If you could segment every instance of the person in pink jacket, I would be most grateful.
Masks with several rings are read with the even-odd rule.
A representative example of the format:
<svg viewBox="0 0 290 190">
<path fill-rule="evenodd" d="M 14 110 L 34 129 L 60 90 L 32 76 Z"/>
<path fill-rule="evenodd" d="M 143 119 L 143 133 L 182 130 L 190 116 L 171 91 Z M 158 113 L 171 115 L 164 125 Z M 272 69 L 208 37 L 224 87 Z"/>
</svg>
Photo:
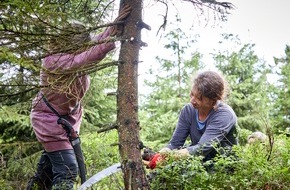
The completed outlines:
<svg viewBox="0 0 290 190">
<path fill-rule="evenodd" d="M 90 85 L 89 75 L 72 71 L 77 71 L 97 63 L 104 59 L 108 52 L 115 48 L 115 43 L 110 41 L 92 46 L 84 51 L 74 51 L 65 46 L 68 44 L 80 46 L 85 43 L 92 42 L 106 41 L 110 37 L 118 34 L 120 27 L 116 25 L 110 27 L 95 37 L 91 39 L 88 32 L 80 33 L 85 28 L 79 24 L 72 24 L 70 29 L 79 30 L 79 34 L 73 33 L 66 35 L 66 43 L 54 41 L 49 48 L 52 52 L 56 52 L 61 49 L 65 48 L 66 52 L 57 53 L 53 53 L 42 60 L 42 70 L 40 74 L 41 85 L 46 87 L 41 88 L 39 92 L 32 102 L 31 119 L 32 126 L 38 140 L 44 146 L 44 151 L 41 156 L 35 176 L 29 183 L 29 187 L 36 183 L 42 189 L 73 189 L 79 170 L 79 168 L 74 150 L 67 131 L 58 121 L 61 117 L 70 124 L 73 131 L 79 132 L 82 120 L 83 109 L 81 103 Z M 130 13 L 131 7 L 125 5 L 120 11 L 119 15 L 114 22 L 123 21 Z"/>
</svg>

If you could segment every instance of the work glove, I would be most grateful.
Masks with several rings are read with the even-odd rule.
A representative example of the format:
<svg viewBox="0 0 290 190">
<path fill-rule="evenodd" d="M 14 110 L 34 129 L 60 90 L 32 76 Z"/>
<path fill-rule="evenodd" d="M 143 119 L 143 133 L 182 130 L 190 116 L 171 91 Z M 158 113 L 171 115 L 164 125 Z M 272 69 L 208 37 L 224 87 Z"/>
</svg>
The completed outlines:
<svg viewBox="0 0 290 190">
<path fill-rule="evenodd" d="M 185 148 L 177 150 L 172 150 L 168 148 L 164 148 L 157 152 L 157 153 L 153 151 L 150 149 L 145 149 L 143 154 L 142 155 L 143 162 L 146 166 L 146 167 L 151 169 L 155 169 L 158 163 L 165 160 L 168 153 L 172 152 L 173 158 L 178 159 L 179 159 L 190 156 L 190 155 L 189 151 Z"/>
<path fill-rule="evenodd" d="M 159 162 L 165 159 L 165 155 L 158 153 L 155 152 L 150 149 L 145 149 L 142 155 L 143 162 L 146 166 L 148 168 L 152 169 L 156 168 L 158 162 Z"/>
<path fill-rule="evenodd" d="M 163 153 L 167 153 L 173 151 L 169 148 L 165 147 L 159 150 L 161 151 L 158 152 Z"/>
<path fill-rule="evenodd" d="M 123 5 L 125 6 L 122 6 L 119 12 L 119 14 L 117 18 L 115 19 L 113 23 L 121 21 L 124 21 L 129 15 L 132 9 L 131 6 L 127 5 Z M 110 35 L 113 36 L 121 36 L 123 32 L 124 24 L 117 24 L 113 26 L 111 26 L 111 31 Z"/>
<path fill-rule="evenodd" d="M 190 155 L 189 151 L 185 148 L 177 150 L 174 150 L 174 154 L 176 158 L 178 158 L 190 156 Z"/>
<path fill-rule="evenodd" d="M 154 156 L 156 153 L 157 152 L 155 152 L 151 149 L 150 148 L 146 148 L 146 150 L 145 148 L 142 155 L 142 159 L 146 161 L 150 161 Z"/>
<path fill-rule="evenodd" d="M 151 158 L 150 162 L 149 162 L 147 167 L 151 169 L 155 169 L 157 165 L 157 163 L 163 160 L 164 160 L 164 156 L 159 153 L 157 153 Z"/>
<path fill-rule="evenodd" d="M 162 150 L 162 152 L 157 153 L 151 158 L 149 163 L 148 164 L 148 168 L 152 169 L 156 168 L 157 164 L 162 161 L 165 160 L 166 156 L 171 150 L 170 151 L 168 150 Z M 173 157 L 176 159 L 178 159 L 190 156 L 189 151 L 186 149 L 181 149 L 179 150 L 174 150 L 173 153 Z"/>
</svg>

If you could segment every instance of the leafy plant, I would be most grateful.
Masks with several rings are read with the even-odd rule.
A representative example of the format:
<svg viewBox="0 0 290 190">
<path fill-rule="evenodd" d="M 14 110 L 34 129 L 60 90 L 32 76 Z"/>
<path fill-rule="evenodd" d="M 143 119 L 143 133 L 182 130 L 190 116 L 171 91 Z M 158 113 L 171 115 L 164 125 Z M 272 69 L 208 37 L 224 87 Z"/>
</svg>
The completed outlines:
<svg viewBox="0 0 290 190">
<path fill-rule="evenodd" d="M 98 134 L 95 132 L 90 133 L 81 136 L 83 152 L 84 152 L 88 178 L 99 172 L 104 169 L 114 164 L 119 162 L 119 158 L 118 147 L 110 145 L 113 142 L 117 142 L 118 140 L 116 131 L 112 131 L 112 132 L 104 134 Z M 10 159 L 8 159 L 7 163 L 0 168 L 0 177 L 2 180 L 0 181 L 1 189 L 5 190 L 9 190 L 10 188 L 17 189 L 25 189 L 28 182 L 30 178 L 34 175 L 40 155 L 42 151 L 39 151 L 33 154 L 29 153 L 29 149 L 27 150 L 27 154 L 20 155 L 20 149 L 16 149 L 11 147 L 11 150 L 14 150 L 14 154 L 10 153 Z M 94 186 L 102 189 L 112 189 L 108 187 L 114 187 L 110 180 L 113 180 L 109 178 L 103 180 L 99 183 Z M 30 145 L 26 144 L 23 146 L 23 149 L 30 147 L 36 149 L 41 150 L 41 146 L 37 143 L 35 143 Z M 14 145 L 20 147 L 21 144 L 16 144 Z M 122 185 L 122 181 L 120 181 L 118 185 Z M 1 151 L 3 150 L 1 147 Z M 118 176 L 114 176 L 115 178 Z M 80 184 L 76 185 L 79 186 Z"/>
<path fill-rule="evenodd" d="M 272 90 L 272 85 L 267 80 L 267 74 L 271 73 L 268 65 L 256 55 L 253 49 L 255 45 L 253 44 L 244 44 L 235 51 L 220 52 L 214 55 L 215 63 L 216 67 L 226 76 L 231 91 L 227 101 L 232 107 L 238 117 L 240 127 L 246 129 L 253 131 L 258 130 L 264 131 L 263 122 L 263 118 L 268 118 L 270 114 L 270 110 L 273 109 L 273 104 L 269 95 Z M 235 42 L 239 40 L 234 38 L 230 35 L 224 35 L 225 39 L 230 39 Z M 222 43 L 231 44 L 225 41 Z"/>
<path fill-rule="evenodd" d="M 202 163 L 200 157 L 190 157 L 186 159 L 168 159 L 155 171 L 151 173 L 152 179 L 151 186 L 153 190 L 166 189 L 199 189 L 203 190 L 210 189 L 214 190 L 221 189 L 251 189 L 255 190 L 262 189 L 279 189 L 284 190 L 289 189 L 290 185 L 289 160 L 289 150 L 290 140 L 284 135 L 276 136 L 276 144 L 270 160 L 268 160 L 269 149 L 268 148 L 269 144 L 256 143 L 251 145 L 239 146 L 234 147 L 235 156 L 225 156 L 221 155 L 216 157 L 212 162 L 208 162 Z M 160 184 L 164 184 L 161 187 Z"/>
</svg>

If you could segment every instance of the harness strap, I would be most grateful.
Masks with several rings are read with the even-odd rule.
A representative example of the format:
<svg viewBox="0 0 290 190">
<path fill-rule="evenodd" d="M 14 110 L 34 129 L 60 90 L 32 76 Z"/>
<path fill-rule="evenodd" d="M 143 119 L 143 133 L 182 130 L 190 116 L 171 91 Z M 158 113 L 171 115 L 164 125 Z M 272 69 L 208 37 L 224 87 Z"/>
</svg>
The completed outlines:
<svg viewBox="0 0 290 190">
<path fill-rule="evenodd" d="M 69 125 L 68 121 L 67 121 L 63 118 L 68 115 L 60 115 L 51 105 L 42 93 L 42 98 L 46 105 L 50 108 L 52 112 L 58 116 L 60 118 L 57 121 L 57 123 L 62 125 L 66 132 L 68 137 L 69 137 L 70 141 L 72 140 L 71 137 L 72 136 L 70 128 L 69 129 L 70 123 Z M 65 120 L 65 125 L 64 123 Z"/>
<path fill-rule="evenodd" d="M 42 96 L 42 98 L 45 103 L 58 117 L 62 118 L 69 115 L 69 114 L 74 113 L 79 106 L 79 102 L 77 103 L 71 112 L 65 115 L 60 115 L 51 105 L 45 97 L 43 93 Z"/>
<path fill-rule="evenodd" d="M 43 94 L 42 93 L 42 98 L 45 103 L 51 110 L 52 111 L 59 117 L 61 118 L 62 117 L 51 105 L 47 100 Z"/>
<path fill-rule="evenodd" d="M 51 105 L 47 100 L 43 94 L 42 93 L 42 98 L 45 103 L 59 118 L 57 121 L 57 123 L 62 125 L 62 126 L 65 130 L 66 131 L 70 141 L 74 150 L 79 168 L 79 175 L 81 179 L 81 183 L 83 184 L 86 180 L 86 170 L 84 161 L 84 157 L 80 146 L 81 142 L 79 137 L 76 131 L 75 132 L 72 126 L 64 117 L 69 115 L 70 114 L 64 115 L 60 115 Z M 76 110 L 79 104 L 77 104 L 73 110 L 72 109 L 71 113 Z"/>
</svg>

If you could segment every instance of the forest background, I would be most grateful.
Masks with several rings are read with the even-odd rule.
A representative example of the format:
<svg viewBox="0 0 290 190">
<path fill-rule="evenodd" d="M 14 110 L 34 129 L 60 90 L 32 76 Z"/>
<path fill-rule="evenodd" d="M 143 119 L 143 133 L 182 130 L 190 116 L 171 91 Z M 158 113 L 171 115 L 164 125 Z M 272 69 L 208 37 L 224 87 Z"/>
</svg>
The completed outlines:
<svg viewBox="0 0 290 190">
<path fill-rule="evenodd" d="M 232 188 L 241 189 L 289 189 L 289 143 L 286 130 L 290 122 L 289 80 L 290 72 L 290 49 L 286 41 L 284 47 L 284 54 L 280 56 L 273 56 L 273 62 L 260 57 L 255 50 L 256 44 L 241 41 L 238 35 L 230 33 L 221 34 L 220 44 L 230 48 L 210 52 L 212 65 L 208 67 L 208 62 L 204 62 L 204 55 L 198 48 L 199 35 L 192 35 L 181 27 L 184 21 L 177 13 L 171 18 L 170 29 L 161 28 L 160 33 L 156 36 L 156 40 L 165 39 L 161 52 L 166 51 L 155 58 L 153 66 L 142 70 L 142 87 L 146 89 L 139 94 L 139 117 L 141 128 L 140 135 L 143 143 L 154 150 L 158 150 L 167 143 L 175 127 L 179 112 L 182 107 L 189 99 L 190 82 L 195 72 L 213 67 L 223 73 L 229 82 L 231 89 L 231 94 L 226 101 L 234 108 L 239 120 L 240 136 L 240 146 L 236 148 L 240 159 L 236 164 L 236 173 L 230 177 L 223 173 L 218 172 L 209 176 L 205 171 L 197 173 L 192 171 L 201 170 L 195 158 L 177 161 L 169 160 L 167 166 L 157 169 L 158 174 L 151 183 L 151 189 L 160 189 L 159 182 L 169 184 L 163 189 L 191 189 L 195 187 L 202 189 L 228 189 Z M 13 52 L 6 48 L 2 32 L 2 36 L 0 56 L 1 77 L 0 128 L 1 165 L 0 172 L 0 186 L 6 189 L 24 189 L 27 182 L 35 170 L 36 164 L 41 148 L 32 131 L 29 116 L 31 108 L 31 100 L 37 92 L 38 72 L 37 66 L 25 59 L 30 53 L 25 51 Z M 117 67 L 108 67 L 91 74 L 92 85 L 84 101 L 85 112 L 81 135 L 89 176 L 119 161 L 118 148 L 112 145 L 119 141 L 116 131 L 101 133 L 102 128 L 116 122 L 116 96 L 107 96 L 117 89 Z M 11 24 L 23 24 L 22 27 L 29 27 L 20 19 L 26 11 L 13 12 L 15 17 L 5 18 L 8 14 L 6 10 L 9 1 L 1 3 L 1 32 L 5 29 L 3 24 L 5 19 L 10 19 Z M 268 135 L 269 140 L 266 146 L 246 146 L 246 137 L 254 131 L 261 131 Z M 95 189 L 117 189 L 121 187 L 123 182 L 118 177 L 114 179 L 110 178 L 114 183 L 108 181 L 95 185 Z M 71 11 L 77 8 L 82 9 L 80 1 L 71 1 L 67 8 L 72 17 L 82 19 L 89 22 L 87 16 Z M 31 4 L 20 1 L 13 1 L 12 6 L 30 9 Z M 220 158 L 218 167 L 231 164 L 229 160 Z M 102 20 L 103 24 L 112 18 L 113 7 L 107 11 L 107 20 Z M 215 13 L 210 13 L 208 19 L 215 20 Z M 275 83 L 269 81 L 269 76 L 275 76 Z M 144 61 L 139 64 L 146 64 L 145 60 L 146 54 L 141 54 Z M 108 60 L 116 58 L 117 50 Z M 102 5 L 100 0 L 99 7 L 106 7 L 106 2 Z M 222 18 L 216 20 L 216 22 L 222 22 Z M 150 43 L 148 47 L 141 47 L 150 49 Z"/>
</svg>

